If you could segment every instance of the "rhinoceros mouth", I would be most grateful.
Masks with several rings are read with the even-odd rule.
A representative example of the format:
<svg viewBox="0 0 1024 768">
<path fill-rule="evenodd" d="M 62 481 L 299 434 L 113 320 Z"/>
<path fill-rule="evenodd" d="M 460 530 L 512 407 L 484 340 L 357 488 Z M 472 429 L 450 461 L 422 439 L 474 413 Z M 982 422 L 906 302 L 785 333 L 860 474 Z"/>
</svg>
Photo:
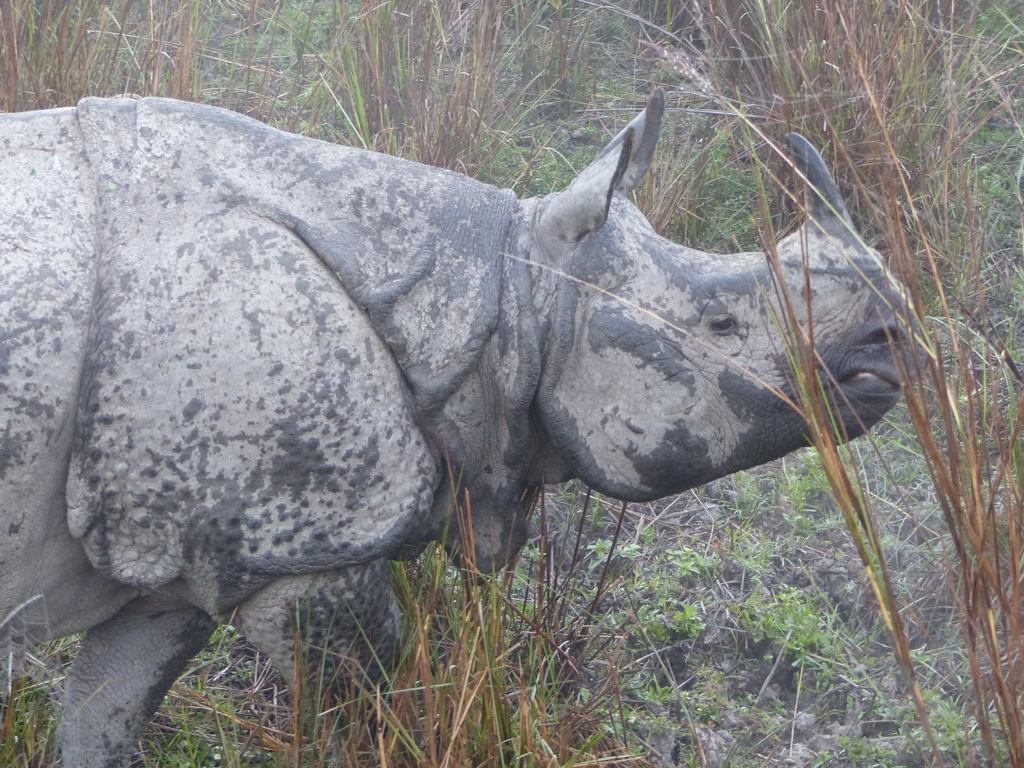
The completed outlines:
<svg viewBox="0 0 1024 768">
<path fill-rule="evenodd" d="M 896 371 L 880 364 L 868 366 L 859 365 L 848 369 L 845 375 L 830 377 L 828 388 L 828 397 L 844 424 L 845 439 L 850 439 L 860 436 L 880 420 L 898 401 L 901 390 L 900 380 Z"/>
<path fill-rule="evenodd" d="M 875 406 L 879 400 L 891 400 L 893 404 L 900 393 L 902 377 L 898 369 L 897 358 L 901 353 L 904 332 L 891 324 L 884 324 L 870 330 L 860 343 L 850 348 L 833 370 L 836 375 L 836 383 L 855 404 L 857 400 L 866 401 Z"/>
<path fill-rule="evenodd" d="M 894 372 L 874 370 L 860 369 L 839 380 L 839 384 L 843 389 L 859 395 L 872 395 L 876 396 L 889 394 L 894 395 L 900 391 L 901 384 Z"/>
<path fill-rule="evenodd" d="M 895 370 L 884 366 L 859 367 L 837 381 L 841 404 L 841 410 L 845 412 L 844 420 L 850 433 L 849 437 L 855 437 L 880 420 L 898 401 L 901 390 L 900 380 Z"/>
</svg>

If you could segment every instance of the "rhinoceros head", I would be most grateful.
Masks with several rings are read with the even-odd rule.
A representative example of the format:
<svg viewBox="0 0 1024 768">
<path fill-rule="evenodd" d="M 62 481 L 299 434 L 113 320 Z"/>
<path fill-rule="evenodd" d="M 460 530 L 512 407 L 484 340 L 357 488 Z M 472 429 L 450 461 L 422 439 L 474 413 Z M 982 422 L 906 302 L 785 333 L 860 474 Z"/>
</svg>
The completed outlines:
<svg viewBox="0 0 1024 768">
<path fill-rule="evenodd" d="M 792 351 L 795 338 L 810 341 L 842 438 L 860 436 L 897 401 L 900 386 L 891 343 L 904 337 L 901 293 L 879 258 L 855 233 L 834 182 L 818 153 L 799 135 L 787 136 L 797 169 L 811 189 L 808 222 L 766 252 L 717 255 L 682 247 L 657 235 L 642 214 L 622 196 L 636 186 L 651 162 L 664 104 L 663 94 L 656 90 L 645 109 L 564 192 L 541 201 L 535 214 L 532 261 L 548 274 L 548 289 L 537 291 L 540 314 L 549 323 L 542 378 L 536 401 L 540 419 L 554 449 L 536 467 L 548 480 L 578 476 L 599 491 L 626 500 L 647 500 L 682 491 L 735 471 L 776 458 L 808 443 L 807 422 L 800 413 Z"/>
</svg>

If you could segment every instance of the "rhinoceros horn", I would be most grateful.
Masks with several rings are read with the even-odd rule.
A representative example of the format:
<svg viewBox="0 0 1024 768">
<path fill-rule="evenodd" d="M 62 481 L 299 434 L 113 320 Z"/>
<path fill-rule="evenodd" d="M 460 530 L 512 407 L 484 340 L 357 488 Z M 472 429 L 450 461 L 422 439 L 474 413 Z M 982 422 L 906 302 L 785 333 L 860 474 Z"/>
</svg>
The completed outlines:
<svg viewBox="0 0 1024 768">
<path fill-rule="evenodd" d="M 807 183 L 809 196 L 809 217 L 828 235 L 839 238 L 846 242 L 858 242 L 848 211 L 832 176 L 819 153 L 804 137 L 797 133 L 790 133 L 784 136 L 798 172 Z"/>
</svg>

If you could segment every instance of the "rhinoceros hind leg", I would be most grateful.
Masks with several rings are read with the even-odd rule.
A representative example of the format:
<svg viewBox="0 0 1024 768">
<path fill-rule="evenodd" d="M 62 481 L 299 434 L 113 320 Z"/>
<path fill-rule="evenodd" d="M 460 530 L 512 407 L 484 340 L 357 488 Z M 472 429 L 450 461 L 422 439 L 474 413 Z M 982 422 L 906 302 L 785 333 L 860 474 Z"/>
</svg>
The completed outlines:
<svg viewBox="0 0 1024 768">
<path fill-rule="evenodd" d="M 60 736 L 64 768 L 119 768 L 129 765 L 141 733 L 168 690 L 190 660 L 207 642 L 216 624 L 209 615 L 199 609 L 159 610 L 137 600 L 86 633 L 82 645 L 66 678 L 63 721 Z"/>
<path fill-rule="evenodd" d="M 279 578 L 241 605 L 232 619 L 249 641 L 265 652 L 294 685 L 296 677 L 296 641 L 300 640 L 305 668 L 303 678 L 323 682 L 341 695 L 353 677 L 367 677 L 376 681 L 393 666 L 401 637 L 401 618 L 394 595 L 390 565 L 382 560 L 320 574 Z M 308 690 L 315 691 L 318 686 L 314 683 Z"/>
</svg>

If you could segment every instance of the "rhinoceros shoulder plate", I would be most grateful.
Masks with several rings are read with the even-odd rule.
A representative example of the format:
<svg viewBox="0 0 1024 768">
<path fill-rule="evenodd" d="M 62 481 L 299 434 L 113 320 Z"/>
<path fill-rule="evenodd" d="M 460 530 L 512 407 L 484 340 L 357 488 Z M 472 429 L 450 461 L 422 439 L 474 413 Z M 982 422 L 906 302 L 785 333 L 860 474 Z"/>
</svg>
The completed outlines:
<svg viewBox="0 0 1024 768">
<path fill-rule="evenodd" d="M 281 573 L 312 572 L 385 555 L 402 542 L 428 508 L 439 480 L 437 454 L 416 423 L 433 392 L 458 385 L 453 371 L 470 364 L 497 314 L 486 300 L 470 313 L 445 313 L 451 292 L 429 291 L 430 281 L 457 283 L 461 291 L 486 295 L 499 257 L 454 260 L 465 274 L 451 281 L 452 258 L 473 247 L 473 237 L 501 238 L 502 227 L 487 228 L 474 205 L 444 219 L 430 207 L 471 196 L 459 176 L 284 134 L 220 110 L 160 101 L 86 101 L 78 108 L 100 211 L 98 269 L 75 450 L 68 482 L 69 523 L 99 569 L 121 582 L 152 588 L 182 575 L 217 605 L 229 604 L 263 578 Z"/>
</svg>

